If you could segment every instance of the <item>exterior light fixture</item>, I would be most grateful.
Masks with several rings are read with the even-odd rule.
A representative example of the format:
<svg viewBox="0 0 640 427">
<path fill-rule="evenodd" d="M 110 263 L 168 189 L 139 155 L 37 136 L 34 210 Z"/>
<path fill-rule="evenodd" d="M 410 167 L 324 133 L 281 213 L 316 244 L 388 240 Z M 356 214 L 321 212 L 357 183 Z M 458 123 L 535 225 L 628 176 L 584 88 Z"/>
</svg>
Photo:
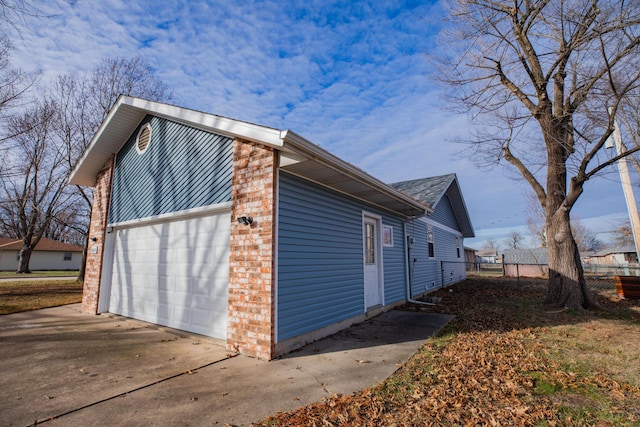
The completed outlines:
<svg viewBox="0 0 640 427">
<path fill-rule="evenodd" d="M 250 216 L 243 215 L 243 216 L 238 217 L 237 220 L 239 223 L 245 225 L 249 225 L 253 224 L 254 219 Z"/>
</svg>

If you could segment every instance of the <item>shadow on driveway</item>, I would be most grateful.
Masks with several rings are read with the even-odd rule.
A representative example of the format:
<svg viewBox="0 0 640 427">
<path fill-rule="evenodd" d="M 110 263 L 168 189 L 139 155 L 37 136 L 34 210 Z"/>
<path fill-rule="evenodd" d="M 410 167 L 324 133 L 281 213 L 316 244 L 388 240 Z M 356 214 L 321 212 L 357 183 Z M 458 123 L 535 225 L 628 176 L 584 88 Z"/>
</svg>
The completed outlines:
<svg viewBox="0 0 640 427">
<path fill-rule="evenodd" d="M 222 423 L 241 425 L 259 420 L 278 411 L 287 411 L 336 394 L 348 394 L 383 381 L 414 353 L 425 341 L 451 320 L 452 316 L 401 311 L 390 311 L 276 360 L 267 362 L 227 353 L 222 341 L 155 326 L 122 317 L 85 315 L 79 312 L 79 304 L 0 316 L 0 411 L 5 425 L 22 426 L 45 422 L 51 425 L 196 425 Z"/>
</svg>

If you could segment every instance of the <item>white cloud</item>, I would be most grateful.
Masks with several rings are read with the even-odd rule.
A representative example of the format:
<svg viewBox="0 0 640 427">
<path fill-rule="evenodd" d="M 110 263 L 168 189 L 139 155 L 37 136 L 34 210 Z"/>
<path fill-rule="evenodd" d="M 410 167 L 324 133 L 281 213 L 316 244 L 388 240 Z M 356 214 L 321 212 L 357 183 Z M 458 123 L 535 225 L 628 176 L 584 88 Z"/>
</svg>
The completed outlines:
<svg viewBox="0 0 640 427">
<path fill-rule="evenodd" d="M 392 1 L 365 3 L 349 2 L 337 5 L 322 1 L 209 1 L 183 0 L 171 2 L 107 0 L 98 2 L 59 2 L 49 18 L 32 19 L 34 31 L 24 31 L 22 39 L 16 39 L 15 63 L 28 70 L 43 70 L 45 79 L 62 73 L 90 71 L 103 57 L 140 55 L 155 68 L 157 74 L 173 89 L 178 105 L 275 127 L 291 129 L 381 179 L 389 182 L 454 172 L 458 175 L 476 231 L 509 228 L 524 224 L 524 185 L 510 179 L 511 174 L 502 169 L 481 171 L 459 153 L 463 147 L 448 142 L 454 136 L 464 136 L 469 126 L 466 118 L 445 112 L 440 104 L 439 90 L 427 76 L 430 68 L 425 55 L 437 48 L 433 37 L 443 21 L 439 17 L 441 4 L 412 3 L 412 8 Z M 591 218 L 625 210 L 615 175 L 590 184 L 576 209 L 581 218 Z"/>
</svg>

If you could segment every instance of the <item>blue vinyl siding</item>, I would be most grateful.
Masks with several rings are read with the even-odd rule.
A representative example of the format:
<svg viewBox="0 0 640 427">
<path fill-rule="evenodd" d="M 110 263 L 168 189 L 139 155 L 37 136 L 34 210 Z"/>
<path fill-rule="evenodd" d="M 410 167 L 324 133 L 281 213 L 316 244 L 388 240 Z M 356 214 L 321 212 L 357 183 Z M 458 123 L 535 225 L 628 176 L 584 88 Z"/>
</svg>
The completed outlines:
<svg viewBox="0 0 640 427">
<path fill-rule="evenodd" d="M 114 173 L 109 222 L 114 223 L 231 201 L 232 151 L 233 142 L 230 138 L 207 132 L 153 116 L 147 116 L 141 123 L 117 155 Z M 149 122 L 152 129 L 151 141 L 147 151 L 140 155 L 135 148 L 136 138 L 140 127 Z"/>
<path fill-rule="evenodd" d="M 441 199 L 436 206 L 435 211 L 428 216 L 433 219 L 433 220 L 450 228 L 460 231 L 460 227 L 457 221 L 451 204 L 446 194 L 441 198 Z"/>
<path fill-rule="evenodd" d="M 393 227 L 394 247 L 383 247 L 385 304 L 404 299 L 405 292 L 404 241 L 402 234 L 402 219 L 376 209 L 361 202 L 281 171 L 279 176 L 278 271 L 277 301 L 278 305 L 278 341 L 282 341 L 364 313 L 364 293 L 362 215 L 363 210 L 382 216 L 382 223 Z"/>
<path fill-rule="evenodd" d="M 427 234 L 427 226 L 423 221 L 415 220 L 410 223 L 407 227 L 407 234 L 413 237 L 414 243 L 411 249 L 409 258 L 410 262 L 411 293 L 413 297 L 423 294 L 427 290 L 434 289 L 440 286 L 441 279 L 440 268 L 440 263 L 438 259 L 439 253 L 438 231 L 434 226 L 434 238 L 435 254 L 436 258 L 432 259 L 428 257 Z"/>
<path fill-rule="evenodd" d="M 427 235 L 427 222 L 418 219 L 407 226 L 407 234 L 414 237 L 414 244 L 410 255 L 411 263 L 410 271 L 412 296 L 415 297 L 437 288 L 450 285 L 465 278 L 466 273 L 463 255 L 463 237 L 432 224 L 434 239 L 435 258 L 428 258 Z M 461 258 L 457 258 L 456 243 L 456 236 L 460 237 Z"/>
<path fill-rule="evenodd" d="M 384 271 L 384 301 L 386 305 L 401 301 L 406 299 L 406 265 L 405 238 L 403 232 L 403 219 L 398 218 L 387 215 L 383 217 L 383 225 L 393 226 L 393 237 L 394 247 L 383 247 Z"/>
</svg>

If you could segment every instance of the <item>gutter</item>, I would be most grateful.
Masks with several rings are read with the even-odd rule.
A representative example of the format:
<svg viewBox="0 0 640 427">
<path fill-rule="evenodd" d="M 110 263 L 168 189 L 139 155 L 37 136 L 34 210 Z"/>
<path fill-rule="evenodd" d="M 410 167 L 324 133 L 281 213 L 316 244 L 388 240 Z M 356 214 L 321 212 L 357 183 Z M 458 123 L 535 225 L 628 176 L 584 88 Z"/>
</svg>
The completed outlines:
<svg viewBox="0 0 640 427">
<path fill-rule="evenodd" d="M 417 217 L 434 212 L 432 208 L 427 206 L 402 192 L 379 180 L 353 165 L 339 158 L 334 155 L 293 132 L 288 130 L 283 130 L 280 135 L 284 144 L 289 143 L 292 149 L 297 153 L 337 171 L 345 174 L 362 183 L 371 187 L 380 192 L 397 200 L 418 211 Z"/>
</svg>

